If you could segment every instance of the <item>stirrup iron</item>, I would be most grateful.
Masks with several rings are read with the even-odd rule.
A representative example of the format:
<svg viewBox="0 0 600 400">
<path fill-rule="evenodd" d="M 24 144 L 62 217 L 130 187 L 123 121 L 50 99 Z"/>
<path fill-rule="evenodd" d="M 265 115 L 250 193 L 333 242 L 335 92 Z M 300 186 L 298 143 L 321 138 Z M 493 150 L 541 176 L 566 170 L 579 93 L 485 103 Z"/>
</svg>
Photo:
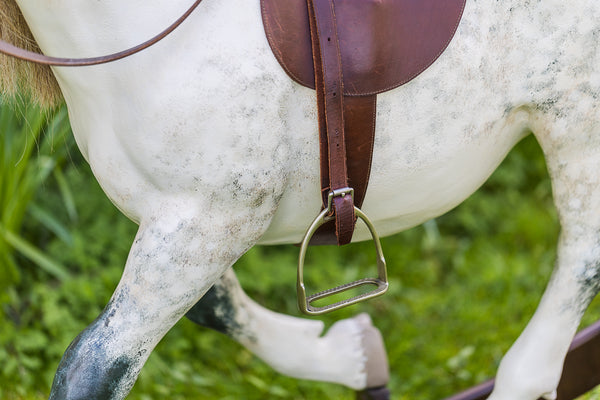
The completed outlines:
<svg viewBox="0 0 600 400">
<path fill-rule="evenodd" d="M 318 315 L 339 309 L 369 299 L 382 295 L 387 291 L 388 285 L 386 265 L 379 237 L 372 223 L 368 218 L 358 207 L 354 206 L 354 211 L 356 216 L 364 221 L 370 232 L 376 248 L 378 276 L 375 278 L 364 278 L 307 296 L 304 281 L 304 266 L 305 258 L 309 243 L 312 237 L 319 227 L 325 223 L 333 219 L 331 215 L 332 201 L 333 197 L 340 194 L 336 191 L 329 194 L 328 207 L 321 212 L 315 219 L 308 229 L 301 244 L 298 267 L 297 284 L 298 305 L 301 311 L 306 314 L 313 315 Z M 374 285 L 376 288 L 366 293 L 352 297 L 324 306 L 314 306 L 310 304 L 317 300 L 329 297 L 333 295 L 366 285 Z"/>
</svg>

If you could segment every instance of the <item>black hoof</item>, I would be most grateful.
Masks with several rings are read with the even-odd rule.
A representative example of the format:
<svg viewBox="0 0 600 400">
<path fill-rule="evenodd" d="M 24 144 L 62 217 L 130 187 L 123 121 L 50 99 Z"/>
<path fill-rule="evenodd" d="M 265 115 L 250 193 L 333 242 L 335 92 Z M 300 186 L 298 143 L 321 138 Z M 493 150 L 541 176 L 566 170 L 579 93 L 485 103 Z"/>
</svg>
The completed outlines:
<svg viewBox="0 0 600 400">
<path fill-rule="evenodd" d="M 383 387 L 372 388 L 357 392 L 356 400 L 390 400 L 390 392 L 387 387 L 383 386 Z"/>
</svg>

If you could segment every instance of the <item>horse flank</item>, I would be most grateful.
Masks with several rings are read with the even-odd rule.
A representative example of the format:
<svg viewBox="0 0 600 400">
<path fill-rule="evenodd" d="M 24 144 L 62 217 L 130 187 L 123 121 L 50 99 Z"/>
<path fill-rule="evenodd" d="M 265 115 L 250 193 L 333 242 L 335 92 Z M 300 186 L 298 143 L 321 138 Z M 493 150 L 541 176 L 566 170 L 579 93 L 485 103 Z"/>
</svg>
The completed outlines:
<svg viewBox="0 0 600 400">
<path fill-rule="evenodd" d="M 22 61 L 0 54 L 0 93 L 5 100 L 23 96 L 35 102 L 43 108 L 51 108 L 59 104 L 63 99 L 57 82 L 49 66 L 35 64 Z M 41 52 L 22 14 L 14 0 L 0 0 L 0 39 L 31 51 Z"/>
</svg>

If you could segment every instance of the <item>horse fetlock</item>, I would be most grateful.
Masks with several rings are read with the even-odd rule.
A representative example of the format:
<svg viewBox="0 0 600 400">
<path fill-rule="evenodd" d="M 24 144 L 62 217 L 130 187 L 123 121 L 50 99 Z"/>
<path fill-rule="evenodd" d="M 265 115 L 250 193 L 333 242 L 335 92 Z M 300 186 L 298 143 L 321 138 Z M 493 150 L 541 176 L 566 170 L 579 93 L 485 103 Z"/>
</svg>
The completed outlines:
<svg viewBox="0 0 600 400">
<path fill-rule="evenodd" d="M 536 400 L 540 399 L 551 400 L 556 400 L 557 397 L 556 390 L 553 390 L 544 394 L 535 394 L 540 392 L 532 387 L 527 388 L 520 386 L 508 390 L 496 391 L 496 388 L 490 397 L 486 400 Z"/>
<path fill-rule="evenodd" d="M 512 357 L 515 353 L 508 353 L 502 362 L 499 368 L 493 393 L 487 400 L 536 400 L 540 398 L 551 400 L 556 399 L 556 390 L 558 386 L 562 369 L 562 363 L 545 363 L 541 360 L 545 357 L 540 357 L 536 360 L 527 360 L 517 357 Z"/>
<path fill-rule="evenodd" d="M 513 381 L 510 386 L 496 382 L 496 385 L 492 394 L 487 400 L 535 400 L 539 399 L 552 400 L 556 400 L 557 394 L 556 389 L 549 390 L 543 389 L 549 387 L 549 382 L 540 382 L 520 376 L 521 382 Z M 554 385 L 555 389 L 558 384 L 558 380 Z M 520 379 L 516 377 L 512 379 Z"/>
</svg>

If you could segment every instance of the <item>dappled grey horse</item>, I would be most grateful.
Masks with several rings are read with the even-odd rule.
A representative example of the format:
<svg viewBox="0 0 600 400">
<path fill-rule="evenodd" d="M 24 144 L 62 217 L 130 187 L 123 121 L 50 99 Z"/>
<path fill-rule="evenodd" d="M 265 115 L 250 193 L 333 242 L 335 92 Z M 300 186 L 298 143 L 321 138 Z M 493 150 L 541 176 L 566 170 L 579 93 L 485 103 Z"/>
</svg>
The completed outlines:
<svg viewBox="0 0 600 400">
<path fill-rule="evenodd" d="M 331 381 L 358 389 L 385 383 L 385 373 L 377 373 L 372 357 L 381 357 L 382 345 L 367 316 L 340 321 L 323 336 L 321 322 L 285 316 L 264 309 L 245 296 L 230 266 L 255 244 L 299 243 L 321 206 L 317 112 L 313 92 L 290 79 L 274 57 L 264 32 L 258 0 L 204 0 L 179 28 L 149 49 L 114 63 L 97 66 L 52 69 L 66 101 L 77 143 L 106 194 L 139 228 L 118 287 L 103 313 L 71 343 L 61 362 L 50 395 L 52 399 L 122 399 L 128 394 L 149 354 L 166 332 L 191 309 L 192 320 L 221 329 L 281 372 L 295 377 Z M 362 207 L 381 235 L 391 235 L 449 211 L 478 188 L 519 140 L 532 131 L 545 153 L 561 225 L 556 269 L 534 316 L 501 363 L 492 400 L 534 400 L 541 396 L 553 398 L 565 355 L 585 309 L 600 287 L 600 233 L 600 4 L 596 1 L 468 0 L 454 39 L 435 64 L 404 86 L 378 95 L 376 131 L 369 188 Z M 151 4 L 138 0 L 77 1 L 73 0 L 16 0 L 42 52 L 52 55 L 85 57 L 111 53 L 139 43 L 156 34 L 156 26 L 168 26 L 189 8 L 189 0 L 156 0 Z M 369 239 L 370 233 L 358 225 L 353 241 Z M 1 0 L 3 10 L 18 10 L 12 0 Z M 16 13 L 5 13 L 2 28 L 17 18 Z"/>
</svg>

